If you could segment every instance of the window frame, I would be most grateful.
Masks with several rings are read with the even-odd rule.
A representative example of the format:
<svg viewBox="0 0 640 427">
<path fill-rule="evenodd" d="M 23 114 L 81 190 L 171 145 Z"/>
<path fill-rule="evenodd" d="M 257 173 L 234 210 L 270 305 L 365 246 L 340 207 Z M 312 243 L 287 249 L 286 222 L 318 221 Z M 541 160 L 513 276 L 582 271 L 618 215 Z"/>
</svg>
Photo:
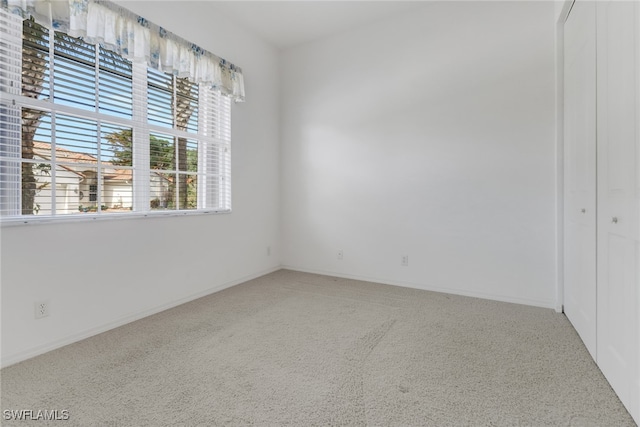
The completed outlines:
<svg viewBox="0 0 640 427">
<path fill-rule="evenodd" d="M 98 102 L 101 70 L 99 45 L 95 47 L 95 109 L 89 110 L 55 102 L 55 72 L 53 68 L 55 59 L 55 30 L 46 28 L 49 33 L 49 55 L 50 83 L 48 99 L 37 99 L 22 94 L 21 66 L 17 78 L 13 76 L 10 87 L 18 90 L 9 91 L 0 80 L 0 102 L 0 115 L 4 114 L 7 107 L 14 107 L 22 118 L 22 108 L 31 108 L 47 113 L 62 114 L 92 121 L 98 124 L 98 136 L 96 144 L 101 146 L 100 124 L 105 124 L 132 129 L 132 163 L 133 181 L 131 193 L 132 201 L 131 211 L 101 213 L 101 194 L 105 191 L 104 183 L 98 186 L 95 203 L 98 207 L 98 212 L 84 212 L 55 214 L 56 196 L 51 197 L 51 214 L 24 215 L 21 208 L 22 190 L 20 186 L 14 215 L 0 214 L 0 225 L 138 218 L 231 213 L 230 153 L 231 143 L 230 132 L 226 133 L 227 137 L 207 124 L 215 116 L 226 116 L 228 121 L 219 125 L 230 127 L 231 103 L 229 98 L 218 91 L 199 86 L 199 101 L 197 107 L 198 128 L 196 133 L 184 131 L 175 127 L 169 128 L 151 123 L 146 116 L 148 93 L 140 90 L 148 87 L 147 73 L 149 69 L 147 64 L 132 62 L 132 114 L 130 118 L 104 113 Z M 149 138 L 154 132 L 173 136 L 176 142 L 179 137 L 197 141 L 198 168 L 196 172 L 187 172 L 196 176 L 197 182 L 196 191 L 197 205 L 195 209 L 180 209 L 180 201 L 176 200 L 175 209 L 154 210 L 150 203 L 150 176 L 153 171 L 149 163 Z M 218 159 L 217 172 L 207 171 L 215 162 L 204 166 L 203 161 L 207 156 L 205 150 L 214 151 Z M 20 20 L 19 51 L 17 46 L 4 50 L 19 56 L 22 64 L 23 48 L 22 20 Z M 4 156 L 0 151 L 0 161 L 17 163 L 21 171 L 25 159 L 21 156 Z M 207 197 L 223 200 L 214 207 L 207 207 Z M 208 191 L 206 187 L 213 176 L 217 177 L 217 184 Z M 59 164 L 53 155 L 49 162 L 53 169 Z M 95 166 L 100 172 L 101 162 L 99 153 Z M 22 171 L 17 175 L 18 184 L 22 183 Z M 176 175 L 188 171 L 179 171 L 179 165 L 175 165 Z M 91 194 L 83 194 L 87 200 L 91 200 Z M 175 91 L 176 76 L 172 76 Z M 210 116 L 200 116 L 209 110 Z M 51 186 L 55 189 L 55 178 Z M 221 113 L 219 108 L 227 108 Z M 224 200 L 219 197 L 224 193 Z M 53 142 L 52 151 L 56 148 Z"/>
</svg>

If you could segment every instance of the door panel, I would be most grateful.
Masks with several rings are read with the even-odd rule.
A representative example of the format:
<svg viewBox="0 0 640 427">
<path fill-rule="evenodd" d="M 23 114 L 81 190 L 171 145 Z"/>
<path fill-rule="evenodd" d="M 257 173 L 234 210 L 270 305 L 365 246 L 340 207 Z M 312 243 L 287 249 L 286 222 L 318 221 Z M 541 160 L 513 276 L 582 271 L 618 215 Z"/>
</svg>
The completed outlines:
<svg viewBox="0 0 640 427">
<path fill-rule="evenodd" d="M 564 276 L 564 311 L 580 336 L 592 357 L 596 358 L 596 157 L 596 12 L 595 2 L 577 1 L 574 6 L 564 26 L 565 82 L 565 133 L 564 137 L 565 151 L 565 178 L 564 257 L 565 261 Z"/>
<path fill-rule="evenodd" d="M 638 118 L 637 104 L 638 94 L 638 31 L 637 27 L 638 7 L 636 2 L 604 1 L 597 3 L 597 46 L 598 60 L 597 77 L 598 203 L 597 295 L 598 299 L 597 344 L 597 361 L 600 368 L 624 404 L 631 412 L 636 411 L 638 405 L 637 384 L 639 373 L 638 334 L 638 319 L 637 232 L 639 219 L 637 209 L 637 179 L 636 175 Z"/>
</svg>

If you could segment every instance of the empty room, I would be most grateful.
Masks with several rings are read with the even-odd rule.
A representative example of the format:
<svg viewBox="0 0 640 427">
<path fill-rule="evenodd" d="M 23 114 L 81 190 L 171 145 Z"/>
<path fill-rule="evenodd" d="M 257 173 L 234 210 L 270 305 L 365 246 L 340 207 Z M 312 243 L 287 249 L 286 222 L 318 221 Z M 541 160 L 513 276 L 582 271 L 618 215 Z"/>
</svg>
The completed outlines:
<svg viewBox="0 0 640 427">
<path fill-rule="evenodd" d="M 0 405 L 2 426 L 315 426 L 338 425 L 403 426 L 636 426 L 640 419 L 640 1 L 332 1 L 0 0 Z"/>
</svg>

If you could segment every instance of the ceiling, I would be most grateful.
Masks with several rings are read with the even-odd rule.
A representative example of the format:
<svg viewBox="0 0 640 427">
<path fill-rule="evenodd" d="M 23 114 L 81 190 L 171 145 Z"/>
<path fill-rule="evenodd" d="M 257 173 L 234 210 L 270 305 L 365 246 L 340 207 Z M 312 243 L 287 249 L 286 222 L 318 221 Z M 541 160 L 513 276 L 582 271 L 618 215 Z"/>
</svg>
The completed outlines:
<svg viewBox="0 0 640 427">
<path fill-rule="evenodd" d="M 273 45 L 281 49 L 285 49 L 343 32 L 353 27 L 373 22 L 393 14 L 399 14 L 425 5 L 420 1 L 333 1 L 329 0 L 319 1 L 300 0 L 296 1 L 268 1 L 214 1 L 209 3 L 211 8 L 219 11 L 240 26 L 266 40 Z"/>
</svg>

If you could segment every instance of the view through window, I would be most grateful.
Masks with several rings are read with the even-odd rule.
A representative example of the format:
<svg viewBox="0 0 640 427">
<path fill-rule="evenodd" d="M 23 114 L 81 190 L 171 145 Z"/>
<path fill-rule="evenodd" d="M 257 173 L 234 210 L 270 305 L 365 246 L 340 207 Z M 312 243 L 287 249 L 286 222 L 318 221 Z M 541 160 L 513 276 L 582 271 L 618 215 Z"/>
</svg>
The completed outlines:
<svg viewBox="0 0 640 427">
<path fill-rule="evenodd" d="M 4 217 L 56 216 L 87 213 L 106 214 L 159 211 L 230 210 L 230 99 L 217 91 L 127 60 L 113 52 L 41 26 L 31 19 L 23 21 L 21 40 L 21 60 L 18 102 L 0 107 L 0 114 L 6 122 L 12 108 L 20 120 L 19 150 L 12 150 L 10 138 L 3 139 L 0 155 L 0 184 L 9 196 L 13 190 L 14 197 L 3 197 L 2 212 Z M 10 60 L 5 49 L 0 55 Z"/>
</svg>

